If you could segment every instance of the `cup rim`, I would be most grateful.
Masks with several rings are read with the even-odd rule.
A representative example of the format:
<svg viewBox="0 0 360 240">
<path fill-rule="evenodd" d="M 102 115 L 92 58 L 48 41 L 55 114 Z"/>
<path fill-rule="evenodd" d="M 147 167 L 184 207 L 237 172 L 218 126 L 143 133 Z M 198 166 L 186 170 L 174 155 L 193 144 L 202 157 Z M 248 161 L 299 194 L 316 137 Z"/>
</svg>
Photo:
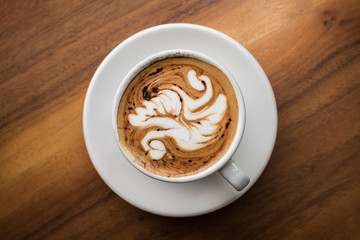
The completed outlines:
<svg viewBox="0 0 360 240">
<path fill-rule="evenodd" d="M 231 158 L 240 144 L 245 128 L 245 121 L 246 117 L 245 106 L 243 95 L 237 82 L 228 70 L 227 70 L 219 63 L 210 57 L 202 53 L 196 51 L 184 49 L 172 49 L 170 50 L 160 51 L 145 58 L 134 66 L 125 76 L 120 83 L 114 98 L 112 110 L 112 127 L 116 142 L 118 147 L 128 162 L 138 170 L 144 174 L 155 179 L 166 182 L 188 182 L 198 180 L 214 173 L 221 169 Z M 119 135 L 117 125 L 118 106 L 127 87 L 136 75 L 144 69 L 154 63 L 170 57 L 185 57 L 194 58 L 212 64 L 221 70 L 228 78 L 234 90 L 237 99 L 238 109 L 238 122 L 235 135 L 233 141 L 225 154 L 215 163 L 206 169 L 195 174 L 179 177 L 168 177 L 157 175 L 143 168 L 134 161 L 135 157 L 125 148 L 120 145 Z"/>
</svg>

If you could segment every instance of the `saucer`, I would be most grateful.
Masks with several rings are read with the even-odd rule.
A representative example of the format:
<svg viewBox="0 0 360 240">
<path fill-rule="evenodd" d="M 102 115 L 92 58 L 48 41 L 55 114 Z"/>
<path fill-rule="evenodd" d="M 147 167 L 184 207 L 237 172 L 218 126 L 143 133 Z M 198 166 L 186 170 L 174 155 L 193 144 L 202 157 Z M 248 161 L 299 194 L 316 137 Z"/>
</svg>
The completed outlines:
<svg viewBox="0 0 360 240">
<path fill-rule="evenodd" d="M 211 212 L 221 208 L 231 203 L 240 197 L 251 188 L 266 167 L 274 146 L 277 130 L 277 110 L 274 95 L 270 84 L 263 70 L 251 54 L 237 42 L 228 36 L 211 28 L 190 24 L 166 24 L 144 30 L 132 36 L 121 43 L 104 59 L 93 76 L 86 95 L 83 116 L 83 124 L 85 141 L 92 162 L 99 174 L 109 187 L 123 199 L 136 207 L 152 213 L 165 216 L 180 217 L 195 216 Z M 143 174 L 131 165 L 122 154 L 118 147 L 113 134 L 112 125 L 112 106 L 115 93 L 121 81 L 131 68 L 146 57 L 158 52 L 171 49 L 186 49 L 204 53 L 220 62 L 235 77 L 242 91 L 245 103 L 246 113 L 246 125 L 241 143 L 232 158 L 248 175 L 251 183 L 238 193 L 218 172 L 200 180 L 186 183 L 170 183 L 158 181 Z"/>
</svg>

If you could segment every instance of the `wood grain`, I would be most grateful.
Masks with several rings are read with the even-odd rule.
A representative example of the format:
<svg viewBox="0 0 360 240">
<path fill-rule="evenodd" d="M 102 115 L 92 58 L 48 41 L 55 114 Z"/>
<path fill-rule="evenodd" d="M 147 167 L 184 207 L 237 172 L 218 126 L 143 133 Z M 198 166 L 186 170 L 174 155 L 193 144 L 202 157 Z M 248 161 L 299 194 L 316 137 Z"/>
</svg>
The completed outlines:
<svg viewBox="0 0 360 240">
<path fill-rule="evenodd" d="M 0 235 L 1 239 L 259 239 L 360 239 L 360 31 L 360 2 L 355 0 L 343 1 L 328 0 L 306 1 L 259 0 L 255 1 L 175 1 L 153 0 L 114 1 L 54 0 L 35 1 L 3 0 L 0 9 Z M 239 200 L 220 210 L 206 215 L 190 218 L 170 218 L 154 215 L 135 208 L 114 194 L 100 178 L 92 165 L 85 147 L 82 131 L 82 112 L 85 95 L 92 76 L 100 62 L 115 46 L 136 32 L 155 25 L 173 22 L 189 22 L 207 26 L 222 31 L 241 43 L 255 56 L 266 72 L 274 90 L 278 106 L 279 127 L 276 145 L 268 166 L 256 184 Z"/>
</svg>

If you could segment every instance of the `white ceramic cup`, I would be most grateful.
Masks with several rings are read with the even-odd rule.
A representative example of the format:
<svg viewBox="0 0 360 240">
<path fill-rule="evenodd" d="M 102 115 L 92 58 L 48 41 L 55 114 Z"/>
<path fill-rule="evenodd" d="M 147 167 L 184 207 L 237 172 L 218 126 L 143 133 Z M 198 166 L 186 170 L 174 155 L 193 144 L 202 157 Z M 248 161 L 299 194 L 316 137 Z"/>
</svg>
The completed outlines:
<svg viewBox="0 0 360 240">
<path fill-rule="evenodd" d="M 133 67 L 121 82 L 115 95 L 112 112 L 112 126 L 116 141 L 120 149 L 130 163 L 141 172 L 155 179 L 167 182 L 175 182 L 179 183 L 184 182 L 188 182 L 198 180 L 208 176 L 218 171 L 236 190 L 240 191 L 248 185 L 250 181 L 249 177 L 244 172 L 231 158 L 234 154 L 241 141 L 245 125 L 245 107 L 243 97 L 239 87 L 237 83 L 233 77 L 223 66 L 213 59 L 201 53 L 189 50 L 181 49 L 175 49 L 157 53 L 146 58 Z M 151 173 L 134 162 L 134 156 L 125 148 L 120 144 L 117 123 L 118 107 L 123 94 L 129 84 L 137 74 L 150 65 L 156 62 L 171 57 L 188 57 L 197 59 L 212 64 L 218 68 L 227 76 L 231 83 L 236 94 L 238 106 L 238 122 L 235 135 L 232 143 L 225 154 L 218 161 L 208 168 L 198 173 L 192 175 L 180 177 L 165 177 Z"/>
</svg>

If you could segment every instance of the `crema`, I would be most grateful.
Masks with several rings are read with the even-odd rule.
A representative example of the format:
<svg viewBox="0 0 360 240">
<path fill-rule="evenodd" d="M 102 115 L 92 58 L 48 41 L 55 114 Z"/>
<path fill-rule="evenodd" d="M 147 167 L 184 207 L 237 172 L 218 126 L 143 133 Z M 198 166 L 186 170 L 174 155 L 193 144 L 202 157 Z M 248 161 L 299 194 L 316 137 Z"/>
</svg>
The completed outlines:
<svg viewBox="0 0 360 240">
<path fill-rule="evenodd" d="M 191 57 L 172 57 L 154 63 L 142 70 L 128 85 L 120 101 L 118 110 L 117 121 L 120 144 L 132 155 L 136 164 L 157 175 L 169 177 L 180 177 L 195 174 L 208 168 L 218 161 L 227 151 L 233 140 L 236 131 L 238 116 L 237 98 L 230 82 L 226 75 L 216 67 L 210 64 Z"/>
</svg>

